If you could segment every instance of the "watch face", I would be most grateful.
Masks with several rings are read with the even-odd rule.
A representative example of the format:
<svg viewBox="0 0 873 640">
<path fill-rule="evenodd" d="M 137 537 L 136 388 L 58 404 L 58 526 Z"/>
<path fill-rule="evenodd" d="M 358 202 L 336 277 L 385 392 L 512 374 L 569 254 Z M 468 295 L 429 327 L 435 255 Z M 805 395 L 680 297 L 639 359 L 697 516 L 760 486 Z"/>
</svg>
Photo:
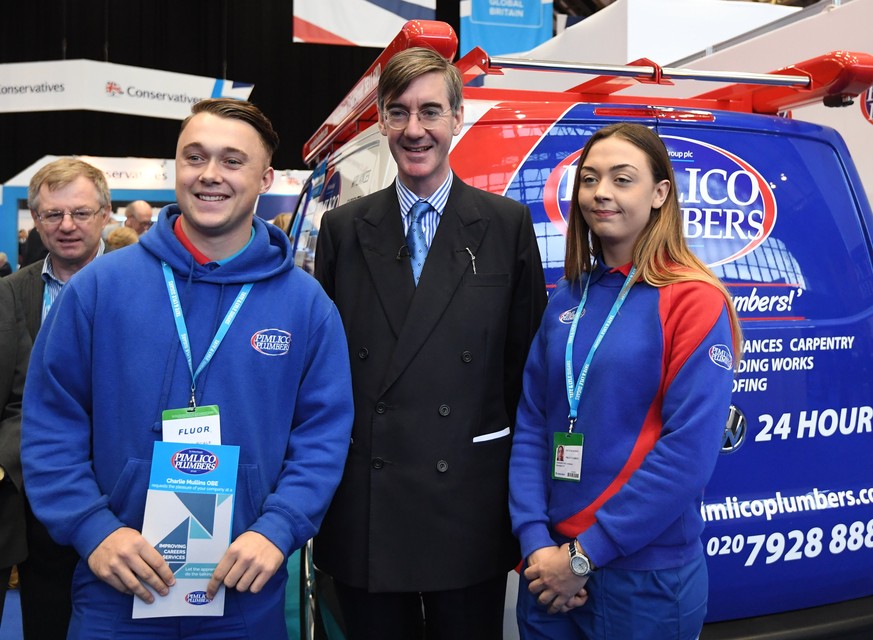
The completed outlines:
<svg viewBox="0 0 873 640">
<path fill-rule="evenodd" d="M 575 575 L 583 576 L 588 574 L 590 570 L 590 565 L 587 559 L 581 555 L 575 555 L 571 560 L 571 569 Z"/>
</svg>

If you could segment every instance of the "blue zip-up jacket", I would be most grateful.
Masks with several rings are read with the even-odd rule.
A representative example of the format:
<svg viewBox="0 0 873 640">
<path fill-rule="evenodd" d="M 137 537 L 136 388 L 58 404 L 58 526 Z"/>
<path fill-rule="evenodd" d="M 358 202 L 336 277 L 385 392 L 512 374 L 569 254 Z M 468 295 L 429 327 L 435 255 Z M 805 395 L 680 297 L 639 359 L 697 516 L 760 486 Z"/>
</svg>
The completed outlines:
<svg viewBox="0 0 873 640">
<path fill-rule="evenodd" d="M 524 558 L 539 548 L 560 544 L 575 536 L 597 568 L 608 565 L 626 569 L 653 570 L 682 566 L 703 552 L 699 537 L 704 527 L 699 508 L 703 490 L 714 468 L 729 410 L 733 372 L 732 336 L 726 300 L 716 288 L 701 282 L 684 282 L 658 288 L 637 281 L 594 355 L 582 393 L 575 431 L 585 434 L 580 481 L 551 480 L 554 433 L 567 433 L 569 405 L 565 377 L 565 351 L 572 320 L 581 298 L 583 284 L 561 282 L 551 297 L 527 361 L 510 462 L 510 509 L 514 531 L 519 538 Z M 573 348 L 574 385 L 591 347 L 623 285 L 630 265 L 618 269 L 595 267 L 583 316 L 579 322 Z"/>
<path fill-rule="evenodd" d="M 349 444 L 353 412 L 347 345 L 339 313 L 316 281 L 294 265 L 289 240 L 276 228 L 255 218 L 253 238 L 244 251 L 227 263 L 199 265 L 172 232 L 180 209 L 172 204 L 161 211 L 157 225 L 136 244 L 109 254 L 78 272 L 64 287 L 36 339 L 26 384 L 22 436 L 22 457 L 27 495 L 35 513 L 59 543 L 73 545 L 84 559 L 114 530 L 126 526 L 141 531 L 154 441 L 162 439 L 162 410 L 188 407 L 192 380 L 175 324 L 161 262 L 172 268 L 190 338 L 195 371 L 244 282 L 255 283 L 215 355 L 196 381 L 196 405 L 219 405 L 222 444 L 240 446 L 240 461 L 233 517 L 232 540 L 248 529 L 262 534 L 287 555 L 315 535 L 341 477 Z"/>
</svg>

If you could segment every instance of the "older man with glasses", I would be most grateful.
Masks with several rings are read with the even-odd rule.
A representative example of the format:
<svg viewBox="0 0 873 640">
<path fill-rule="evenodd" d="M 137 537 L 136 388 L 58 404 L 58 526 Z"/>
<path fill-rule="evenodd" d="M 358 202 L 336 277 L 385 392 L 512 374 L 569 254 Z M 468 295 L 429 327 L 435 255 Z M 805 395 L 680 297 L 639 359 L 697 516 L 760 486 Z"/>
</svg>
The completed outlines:
<svg viewBox="0 0 873 640">
<path fill-rule="evenodd" d="M 37 231 L 49 253 L 46 258 L 21 269 L 6 279 L 12 286 L 14 303 L 21 308 L 29 336 L 33 340 L 61 289 L 72 276 L 104 252 L 101 232 L 109 219 L 111 208 L 110 192 L 103 172 L 94 166 L 74 158 L 60 158 L 42 167 L 31 179 L 28 192 L 28 205 Z M 50 640 L 56 638 L 66 638 L 71 612 L 71 581 L 78 556 L 72 548 L 56 544 L 26 504 L 26 531 L 28 557 L 19 567 L 24 639 Z"/>
</svg>

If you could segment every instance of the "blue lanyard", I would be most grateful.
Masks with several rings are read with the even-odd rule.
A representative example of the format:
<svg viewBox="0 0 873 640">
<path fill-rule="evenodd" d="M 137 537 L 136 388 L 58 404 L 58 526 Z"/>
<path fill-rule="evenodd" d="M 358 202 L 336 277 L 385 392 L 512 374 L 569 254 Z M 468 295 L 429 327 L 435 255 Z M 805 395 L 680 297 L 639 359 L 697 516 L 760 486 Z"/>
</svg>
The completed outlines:
<svg viewBox="0 0 873 640">
<path fill-rule="evenodd" d="M 596 351 L 628 295 L 637 269 L 632 266 L 621 290 L 589 351 L 574 387 L 573 370 L 573 347 L 579 319 L 583 315 L 591 279 L 591 273 L 587 278 L 580 303 L 576 310 L 568 337 L 565 355 L 565 374 L 569 406 L 569 433 L 573 433 L 573 428 L 577 418 L 578 407 L 586 379 L 588 371 Z"/>
<path fill-rule="evenodd" d="M 193 367 L 193 361 L 188 332 L 184 318 L 172 270 L 163 260 L 162 266 L 173 312 L 179 339 L 185 355 L 192 378 L 191 393 L 189 408 L 196 408 L 195 397 L 196 379 L 205 368 L 211 360 L 225 336 L 253 286 L 253 283 L 246 283 L 239 292 L 218 329 L 207 352 L 195 371 Z"/>
</svg>

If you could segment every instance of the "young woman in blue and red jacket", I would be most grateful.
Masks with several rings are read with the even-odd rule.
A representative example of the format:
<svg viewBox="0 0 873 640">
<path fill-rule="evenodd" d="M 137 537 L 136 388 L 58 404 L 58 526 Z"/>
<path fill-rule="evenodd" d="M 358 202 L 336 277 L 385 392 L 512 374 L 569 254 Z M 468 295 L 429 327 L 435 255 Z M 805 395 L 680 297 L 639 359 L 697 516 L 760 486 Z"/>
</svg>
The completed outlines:
<svg viewBox="0 0 873 640">
<path fill-rule="evenodd" d="M 686 245 L 672 167 L 664 144 L 653 131 L 639 124 L 619 123 L 599 130 L 589 139 L 579 159 L 568 226 L 565 275 L 554 291 L 527 360 L 510 465 L 510 505 L 513 525 L 525 559 L 519 592 L 518 619 L 522 638 L 695 640 L 701 629 L 706 611 L 707 573 L 700 536 L 704 525 L 699 511 L 704 488 L 714 468 L 730 404 L 732 378 L 741 338 L 737 317 L 725 287 Z"/>
</svg>

